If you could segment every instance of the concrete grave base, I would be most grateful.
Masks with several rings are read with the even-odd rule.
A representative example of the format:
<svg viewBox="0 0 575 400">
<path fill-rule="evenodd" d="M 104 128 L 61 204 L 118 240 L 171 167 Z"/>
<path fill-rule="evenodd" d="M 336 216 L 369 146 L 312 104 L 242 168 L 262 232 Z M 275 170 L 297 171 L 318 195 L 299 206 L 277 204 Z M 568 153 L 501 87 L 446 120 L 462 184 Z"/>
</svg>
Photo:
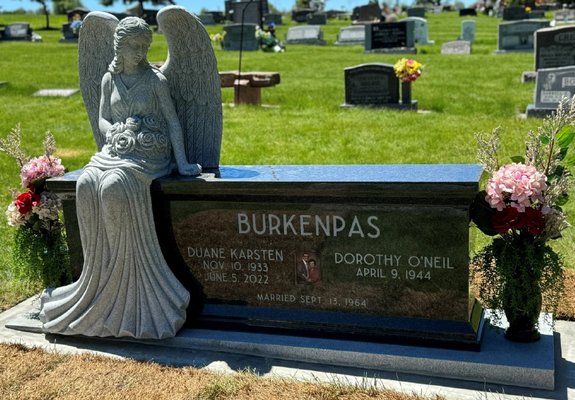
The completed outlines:
<svg viewBox="0 0 575 400">
<path fill-rule="evenodd" d="M 535 82 L 536 78 L 536 71 L 525 71 L 522 73 L 522 77 L 521 82 L 524 83 Z"/>
<path fill-rule="evenodd" d="M 553 114 L 556 110 L 556 108 L 536 108 L 534 104 L 530 104 L 527 106 L 526 113 L 526 117 L 531 118 L 544 118 Z"/>
<path fill-rule="evenodd" d="M 65 88 L 61 89 L 43 89 L 39 90 L 33 94 L 33 96 L 38 97 L 68 97 L 73 95 L 80 91 L 78 90 L 80 89 L 72 89 Z"/>
<path fill-rule="evenodd" d="M 39 298 L 35 296 L 0 315 L 0 341 L 76 353 L 86 351 L 175 365 L 205 366 L 208 359 L 214 360 L 241 359 L 241 368 L 255 368 L 264 361 L 269 364 L 291 365 L 302 364 L 296 369 L 308 368 L 321 371 L 336 368 L 351 368 L 363 370 L 363 376 L 382 376 L 379 374 L 394 374 L 398 380 L 401 374 L 412 374 L 424 379 L 429 384 L 445 379 L 474 382 L 487 390 L 487 384 L 504 385 L 547 390 L 554 390 L 556 369 L 555 350 L 555 336 L 552 329 L 549 315 L 541 314 L 540 323 L 541 341 L 528 344 L 508 342 L 504 337 L 503 330 L 506 325 L 504 320 L 497 326 L 487 325 L 480 352 L 340 340 L 254 333 L 197 329 L 182 329 L 174 339 L 156 340 L 109 339 L 52 335 L 45 335 L 37 318 L 39 310 Z M 559 359 L 569 358 L 572 352 L 566 349 Z M 566 368 L 574 369 L 571 360 Z M 532 396 L 534 391 L 524 392 Z"/>
<path fill-rule="evenodd" d="M 413 47 L 399 47 L 395 48 L 381 48 L 377 49 L 365 50 L 366 55 L 367 54 L 417 54 L 417 48 Z"/>
<path fill-rule="evenodd" d="M 418 101 L 412 99 L 411 104 L 397 103 L 390 103 L 378 105 L 367 105 L 347 104 L 345 103 L 340 106 L 342 108 L 356 108 L 360 107 L 373 108 L 386 108 L 398 110 L 411 111 L 418 111 Z"/>
</svg>

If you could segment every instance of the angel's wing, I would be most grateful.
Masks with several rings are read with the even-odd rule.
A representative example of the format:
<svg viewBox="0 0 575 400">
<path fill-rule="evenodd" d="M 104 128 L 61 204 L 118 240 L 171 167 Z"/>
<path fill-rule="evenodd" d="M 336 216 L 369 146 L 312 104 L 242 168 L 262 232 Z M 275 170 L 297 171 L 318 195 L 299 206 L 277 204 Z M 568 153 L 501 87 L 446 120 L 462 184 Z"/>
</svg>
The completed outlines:
<svg viewBox="0 0 575 400">
<path fill-rule="evenodd" d="M 114 51 L 113 44 L 115 28 L 119 21 L 115 16 L 104 12 L 95 11 L 88 14 L 83 20 L 79 37 L 79 68 L 80 88 L 89 118 L 93 133 L 99 151 L 105 143 L 105 137 L 100 133 L 99 126 L 99 110 L 101 91 L 101 84 L 102 78 L 114 56 Z"/>
<path fill-rule="evenodd" d="M 185 152 L 188 158 L 188 162 L 200 164 L 205 171 L 219 166 L 222 131 L 221 85 L 217 67 L 217 62 L 209 36 L 198 18 L 181 7 L 175 6 L 168 6 L 158 12 L 157 19 L 160 30 L 164 33 L 168 44 L 169 52 L 167 59 L 161 70 L 168 80 L 172 96 L 174 100 L 179 120 L 184 133 Z"/>
</svg>

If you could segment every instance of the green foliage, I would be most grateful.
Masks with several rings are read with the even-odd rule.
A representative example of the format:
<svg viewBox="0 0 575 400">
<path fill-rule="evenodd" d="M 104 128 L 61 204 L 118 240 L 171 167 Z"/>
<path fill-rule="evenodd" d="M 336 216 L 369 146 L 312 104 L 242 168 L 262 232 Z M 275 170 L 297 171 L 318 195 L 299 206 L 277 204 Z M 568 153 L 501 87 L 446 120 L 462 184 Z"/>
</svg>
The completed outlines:
<svg viewBox="0 0 575 400">
<path fill-rule="evenodd" d="M 52 0 L 52 4 L 53 14 L 66 14 L 68 10 L 74 9 L 75 8 L 84 7 L 81 0 Z"/>
<path fill-rule="evenodd" d="M 481 276 L 480 296 L 485 306 L 492 309 L 502 309 L 507 308 L 528 311 L 541 306 L 541 295 L 547 311 L 552 313 L 556 312 L 559 300 L 563 292 L 563 261 L 559 254 L 546 244 L 534 241 L 524 237 L 507 235 L 495 239 L 475 256 L 473 264 L 473 272 Z"/>
<path fill-rule="evenodd" d="M 21 280 L 32 282 L 41 282 L 46 287 L 56 287 L 70 282 L 72 275 L 64 232 L 61 230 L 55 231 L 50 234 L 42 234 L 28 225 L 23 225 L 18 227 L 14 236 L 14 247 L 13 252 L 14 264 L 13 268 L 15 278 Z"/>
</svg>

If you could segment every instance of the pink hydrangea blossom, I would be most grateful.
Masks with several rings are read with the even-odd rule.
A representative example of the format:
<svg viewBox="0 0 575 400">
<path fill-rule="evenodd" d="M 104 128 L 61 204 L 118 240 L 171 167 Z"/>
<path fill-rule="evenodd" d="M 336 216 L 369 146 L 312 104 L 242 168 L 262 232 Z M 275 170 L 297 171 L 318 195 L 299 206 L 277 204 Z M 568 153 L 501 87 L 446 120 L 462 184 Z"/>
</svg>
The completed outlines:
<svg viewBox="0 0 575 400">
<path fill-rule="evenodd" d="M 49 157 L 45 155 L 44 156 L 33 158 L 22 167 L 21 172 L 22 187 L 29 188 L 35 181 L 63 175 L 65 173 L 65 169 L 58 157 Z"/>
<path fill-rule="evenodd" d="M 543 193 L 547 189 L 546 176 L 535 169 L 535 167 L 526 165 L 519 163 L 513 163 L 502 167 L 497 171 L 493 175 L 488 181 L 486 201 L 490 204 L 492 208 L 497 208 L 498 211 L 502 211 L 505 207 L 510 206 L 515 208 L 520 212 L 525 212 L 526 207 L 530 207 L 537 202 L 542 204 L 544 201 Z"/>
</svg>

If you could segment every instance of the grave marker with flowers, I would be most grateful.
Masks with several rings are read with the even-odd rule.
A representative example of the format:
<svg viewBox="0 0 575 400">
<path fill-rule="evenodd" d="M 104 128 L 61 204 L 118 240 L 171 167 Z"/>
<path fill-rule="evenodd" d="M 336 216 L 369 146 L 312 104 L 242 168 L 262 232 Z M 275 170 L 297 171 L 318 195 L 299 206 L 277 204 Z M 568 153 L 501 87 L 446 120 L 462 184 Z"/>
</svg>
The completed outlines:
<svg viewBox="0 0 575 400">
<path fill-rule="evenodd" d="M 64 175 L 65 169 L 60 159 L 54 156 L 55 148 L 55 141 L 50 131 L 46 133 L 44 141 L 44 155 L 33 158 L 28 157 L 21 149 L 21 131 L 18 125 L 5 140 L 0 140 L 0 151 L 4 152 L 13 157 L 21 168 L 20 173 L 22 191 L 13 190 L 13 200 L 7 207 L 6 214 L 9 225 L 17 228 L 14 244 L 14 255 L 16 272 L 19 277 L 42 281 L 45 286 L 58 286 L 71 278 L 67 268 L 67 250 L 60 213 L 62 209 L 62 203 L 58 196 L 46 188 L 46 179 Z"/>
<path fill-rule="evenodd" d="M 479 160 L 490 175 L 485 189 L 478 194 L 471 210 L 472 220 L 483 233 L 496 237 L 476 255 L 473 265 L 475 274 L 481 282 L 480 296 L 487 307 L 497 310 L 493 315 L 494 320 L 500 320 L 505 316 L 509 323 L 505 337 L 513 341 L 527 342 L 539 340 L 538 323 L 542 304 L 549 313 L 556 310 L 563 286 L 563 264 L 561 256 L 550 246 L 549 242 L 561 238 L 561 232 L 569 226 L 562 208 L 567 203 L 572 182 L 572 175 L 569 170 L 575 163 L 575 156 L 568 151 L 575 137 L 575 104 L 564 99 L 553 117 L 547 118 L 537 132 L 528 132 L 525 156 L 511 157 L 511 163 L 500 166 L 498 156 L 500 132 L 497 128 L 490 135 L 480 134 L 476 135 L 479 145 Z"/>
</svg>

